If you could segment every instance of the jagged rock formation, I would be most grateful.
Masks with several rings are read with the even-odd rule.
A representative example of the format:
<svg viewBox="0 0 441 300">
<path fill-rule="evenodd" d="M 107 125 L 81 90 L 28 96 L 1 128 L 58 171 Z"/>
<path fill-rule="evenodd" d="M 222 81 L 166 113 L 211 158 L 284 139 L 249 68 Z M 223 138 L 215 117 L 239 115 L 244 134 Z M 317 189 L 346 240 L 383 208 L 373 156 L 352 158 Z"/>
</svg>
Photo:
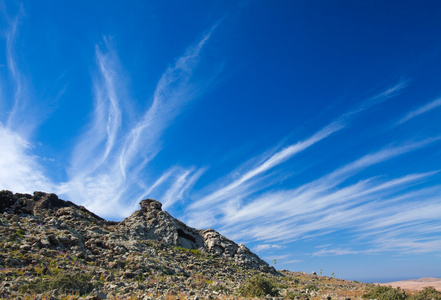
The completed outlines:
<svg viewBox="0 0 441 300">
<path fill-rule="evenodd" d="M 148 199 L 141 201 L 141 210 L 135 211 L 132 215 L 121 222 L 108 222 L 84 208 L 69 201 L 59 199 L 57 195 L 40 192 L 34 192 L 33 196 L 26 194 L 14 194 L 9 191 L 0 191 L 0 213 L 6 212 L 18 214 L 25 214 L 46 216 L 54 215 L 63 219 L 74 219 L 80 217 L 83 213 L 87 214 L 91 222 L 95 222 L 116 225 L 117 231 L 129 237 L 133 240 L 159 240 L 173 246 L 177 246 L 188 249 L 194 249 L 206 253 L 232 260 L 241 266 L 266 272 L 275 271 L 268 264 L 243 245 L 238 245 L 212 229 L 202 230 L 192 228 L 173 217 L 168 213 L 162 210 L 162 204 L 156 200 Z M 110 246 L 115 244 L 109 238 L 106 242 Z M 75 237 L 79 240 L 84 240 L 84 237 Z M 98 245 L 104 244 L 101 240 Z"/>
<path fill-rule="evenodd" d="M 200 251 L 233 260 L 240 265 L 252 269 L 257 269 L 266 272 L 270 271 L 269 265 L 243 245 L 238 245 L 212 229 L 201 230 L 192 228 L 180 221 L 174 218 L 168 213 L 162 210 L 162 204 L 155 200 L 151 199 L 147 199 L 140 202 L 141 210 L 135 211 L 131 216 L 127 218 L 118 225 L 120 229 L 130 235 L 146 239 L 162 240 L 171 245 L 178 246 L 189 249 L 196 249 Z"/>
<path fill-rule="evenodd" d="M 151 199 L 142 200 L 140 209 L 121 222 L 110 222 L 71 202 L 59 199 L 57 195 L 37 192 L 33 195 L 25 194 L 14 194 L 9 191 L 0 191 L 0 267 L 0 278 L 3 283 L 0 287 L 0 298 L 22 291 L 22 287 L 44 285 L 43 278 L 48 275 L 52 282 L 56 282 L 59 273 L 68 276 L 72 271 L 79 279 L 85 274 L 91 274 L 90 281 L 86 286 L 99 288 L 107 294 L 114 293 L 128 295 L 134 287 L 141 290 L 148 290 L 148 294 L 163 292 L 168 289 L 168 284 L 162 284 L 163 276 L 168 276 L 181 291 L 191 295 L 195 290 L 216 278 L 223 282 L 222 288 L 224 294 L 233 291 L 239 283 L 244 281 L 250 271 L 276 273 L 275 269 L 259 258 L 244 246 L 236 244 L 213 230 L 200 230 L 189 227 L 161 209 L 161 203 Z M 5 276 L 14 274 L 26 272 L 28 277 Z M 61 278 L 61 282 L 66 282 L 66 278 Z M 42 291 L 41 287 L 33 292 Z"/>
<path fill-rule="evenodd" d="M 71 202 L 59 199 L 56 195 L 37 192 L 32 195 L 0 191 L 0 299 L 15 299 L 174 299 L 192 299 L 235 298 L 240 287 L 253 275 L 259 274 L 278 282 L 281 295 L 293 299 L 294 292 L 302 296 L 319 296 L 308 291 L 308 286 L 318 283 L 318 276 L 285 271 L 282 275 L 242 245 L 238 245 L 213 230 L 200 230 L 189 227 L 162 210 L 160 202 L 150 199 L 142 200 L 140 209 L 121 222 L 110 222 Z M 323 287 L 334 297 L 333 287 L 328 285 L 331 278 L 324 278 Z M 345 284 L 342 280 L 335 282 L 339 286 Z M 364 285 L 358 284 L 357 290 L 364 289 Z M 348 283 L 348 290 L 354 286 Z M 322 300 L 325 292 L 320 294 Z"/>
<path fill-rule="evenodd" d="M 52 193 L 46 193 L 38 191 L 34 192 L 33 196 L 29 194 L 13 193 L 11 191 L 3 190 L 0 193 L 0 213 L 5 213 L 3 212 L 18 214 L 43 215 L 47 215 L 48 213 L 56 211 L 57 209 L 69 207 L 88 213 L 98 220 L 104 221 L 104 219 L 87 210 L 85 207 L 76 205 L 72 202 L 59 199 L 57 195 Z"/>
</svg>

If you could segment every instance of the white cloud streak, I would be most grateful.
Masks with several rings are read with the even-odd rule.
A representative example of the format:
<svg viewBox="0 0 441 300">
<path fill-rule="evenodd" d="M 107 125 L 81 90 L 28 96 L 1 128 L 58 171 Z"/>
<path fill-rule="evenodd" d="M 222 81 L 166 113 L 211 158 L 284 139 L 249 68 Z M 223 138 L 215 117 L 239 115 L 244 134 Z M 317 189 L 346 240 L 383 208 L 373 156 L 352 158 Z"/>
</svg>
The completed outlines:
<svg viewBox="0 0 441 300">
<path fill-rule="evenodd" d="M 20 9 L 19 15 L 12 19 L 9 25 L 9 30 L 6 31 L 6 55 L 7 69 L 13 85 L 12 89 L 14 90 L 13 95 L 7 95 L 11 99 L 12 105 L 7 112 L 8 116 L 4 122 L 4 126 L 20 135 L 23 139 L 28 140 L 35 129 L 42 120 L 38 108 L 32 106 L 33 100 L 28 87 L 28 80 L 22 73 L 16 61 L 17 57 L 15 54 L 16 39 L 18 34 L 18 25 L 24 13 L 22 5 Z"/>
<path fill-rule="evenodd" d="M 188 208 L 187 216 L 189 221 L 193 226 L 200 227 L 212 226 L 216 224 L 218 219 L 215 215 L 234 215 L 239 208 L 242 201 L 248 197 L 274 184 L 265 177 L 269 171 L 291 159 L 296 155 L 335 133 L 345 128 L 351 119 L 359 113 L 392 97 L 398 96 L 407 85 L 407 81 L 402 81 L 383 92 L 376 95 L 363 102 L 361 106 L 343 115 L 311 136 L 304 140 L 288 146 L 280 150 L 272 150 L 273 154 L 268 157 L 261 159 L 259 163 L 255 164 L 249 169 L 235 177 L 235 179 L 227 183 L 222 187 L 194 201 Z M 413 147 L 409 145 L 401 148 L 390 149 L 376 153 L 375 156 L 367 156 L 351 164 L 346 166 L 346 170 L 338 170 L 329 176 L 342 179 L 342 173 L 348 173 L 351 169 L 356 170 L 377 160 L 381 161 L 394 154 L 387 151 L 406 151 L 406 147 Z M 204 211 L 204 218 L 198 217 L 200 209 Z M 262 207 L 266 207 L 265 203 L 258 203 Z M 333 183 L 337 184 L 336 179 Z"/>
<path fill-rule="evenodd" d="M 161 197 L 165 207 L 169 207 L 182 198 L 202 174 L 204 170 L 191 167 L 187 169 L 174 167 L 149 184 L 142 176 L 146 166 L 160 150 L 160 136 L 181 111 L 185 104 L 193 99 L 201 92 L 192 77 L 200 59 L 200 52 L 210 36 L 210 32 L 197 43 L 189 48 L 184 55 L 176 60 L 175 64 L 167 69 L 160 78 L 153 96 L 152 103 L 138 122 L 128 129 L 123 128 L 122 123 L 124 116 L 120 106 L 125 94 L 125 88 L 121 83 L 125 81 L 119 75 L 122 68 L 117 55 L 111 46 L 109 40 L 105 38 L 106 49 L 96 48 L 96 56 L 99 73 L 94 79 L 95 87 L 95 109 L 90 128 L 80 139 L 75 149 L 69 174 L 70 180 L 61 187 L 60 192 L 67 195 L 71 200 L 81 203 L 98 214 L 107 216 L 118 213 L 119 218 L 128 214 L 137 206 L 137 202 L 149 192 L 158 192 L 158 188 L 166 183 L 170 185 Z M 127 204 L 128 199 L 132 199 L 131 204 Z"/>
<path fill-rule="evenodd" d="M 397 125 L 401 125 L 414 118 L 428 112 L 441 106 L 441 98 L 439 98 L 417 109 L 410 112 L 397 123 Z"/>
<path fill-rule="evenodd" d="M 174 167 L 157 178 L 153 175 L 146 175 L 146 166 L 161 149 L 161 135 L 188 102 L 200 95 L 205 81 L 197 81 L 193 75 L 200 61 L 200 53 L 215 27 L 194 44 L 163 73 L 156 87 L 150 106 L 138 121 L 127 122 L 127 116 L 121 107 L 127 105 L 126 88 L 123 68 L 109 38 L 104 38 L 102 47 L 96 46 L 95 50 L 97 73 L 93 76 L 94 96 L 94 111 L 88 128 L 77 141 L 67 173 L 69 177 L 68 181 L 60 183 L 51 182 L 45 175 L 38 158 L 31 154 L 33 148 L 27 138 L 40 122 L 33 117 L 38 115 L 37 110 L 30 106 L 34 104 L 27 90 L 27 78 L 21 74 L 14 58 L 16 38 L 21 14 L 10 23 L 10 30 L 6 32 L 6 44 L 7 66 L 14 91 L 11 108 L 5 120 L 0 120 L 0 137 L 3 143 L 0 149 L 0 165 L 3 170 L 0 175 L 0 186 L 18 192 L 32 192 L 36 189 L 55 192 L 68 199 L 86 206 L 93 211 L 105 217 L 120 218 L 132 212 L 138 201 L 152 192 L 165 199 L 165 206 L 171 206 L 185 196 L 205 169 L 192 167 L 186 168 Z M 205 75 L 204 80 L 211 77 Z"/>
<path fill-rule="evenodd" d="M 387 241 L 376 238 L 387 233 L 393 238 L 415 234 L 414 240 L 420 240 L 416 245 L 422 246 L 411 250 L 418 252 L 424 251 L 426 244 L 421 241 L 421 236 L 428 233 L 433 226 L 439 229 L 441 225 L 437 216 L 441 208 L 439 200 L 440 187 L 429 189 L 420 189 L 413 192 L 406 192 L 406 188 L 416 185 L 437 174 L 437 171 L 419 174 L 410 174 L 400 178 L 385 181 L 372 179 L 358 182 L 351 185 L 335 189 L 332 181 L 327 184 L 328 188 L 323 188 L 323 181 L 319 187 L 312 185 L 289 191 L 269 193 L 257 199 L 230 216 L 225 216 L 223 223 L 227 232 L 232 234 L 235 239 L 260 240 L 268 242 L 282 241 L 286 242 L 328 234 L 341 230 L 349 231 L 351 235 L 358 236 L 361 241 L 370 241 L 372 248 L 368 250 L 372 252 L 386 251 L 389 249 L 412 251 L 407 249 L 401 249 L 399 245 L 385 247 Z M 424 228 L 429 231 L 423 231 L 419 234 L 415 232 L 415 224 L 424 224 Z M 323 251 L 315 255 L 336 254 L 331 251 Z M 430 246 L 434 239 L 429 239 Z"/>
<path fill-rule="evenodd" d="M 435 177 L 439 172 L 417 172 L 390 178 L 383 176 L 363 178 L 361 173 L 368 168 L 429 146 L 440 139 L 434 138 L 397 146 L 390 146 L 364 156 L 314 180 L 293 188 L 264 190 L 277 182 L 271 176 L 277 169 L 300 153 L 346 127 L 350 117 L 401 93 L 408 83 L 404 80 L 391 88 L 367 100 L 357 109 L 351 111 L 309 137 L 284 148 L 274 148 L 270 155 L 256 157 L 249 161 L 259 161 L 235 177 L 227 176 L 222 187 L 205 194 L 188 207 L 189 223 L 218 225 L 229 238 L 252 241 L 264 241 L 255 248 L 260 252 L 280 248 L 280 242 L 286 243 L 299 240 L 315 238 L 342 231 L 366 246 L 366 251 L 327 246 L 315 252 L 315 256 L 372 253 L 384 251 L 399 251 L 407 253 L 424 253 L 441 249 L 439 217 L 441 186 L 424 187 L 422 183 Z M 14 58 L 14 44 L 17 32 L 18 17 L 13 22 L 7 36 L 7 66 L 14 84 L 13 105 L 8 117 L 0 123 L 0 187 L 20 192 L 28 192 L 38 189 L 57 192 L 103 216 L 122 217 L 133 211 L 138 201 L 151 193 L 159 196 L 166 209 L 187 197 L 196 182 L 204 172 L 205 168 L 172 166 L 157 178 L 147 177 L 146 166 L 161 150 L 161 135 L 188 102 L 197 97 L 200 92 L 193 76 L 199 63 L 201 51 L 211 35 L 211 31 L 191 47 L 164 72 L 158 82 L 149 107 L 134 124 L 126 125 L 124 112 L 121 107 L 125 98 L 125 82 L 121 75 L 122 66 L 116 53 L 106 38 L 104 47 L 96 47 L 96 61 L 98 73 L 94 76 L 95 108 L 89 128 L 80 138 L 72 156 L 71 165 L 68 170 L 69 180 L 62 184 L 54 184 L 46 176 L 37 156 L 31 155 L 32 147 L 28 137 L 38 122 L 19 120 L 24 115 L 29 116 L 31 98 L 26 86 L 26 78 L 21 74 Z M 409 113 L 397 123 L 401 124 L 441 106 L 441 99 L 437 99 Z"/>
<path fill-rule="evenodd" d="M 430 224 L 434 222 L 437 228 L 441 226 L 434 212 L 441 211 L 441 204 L 430 200 L 439 192 L 439 188 L 428 189 L 424 188 L 413 189 L 436 175 L 437 171 L 431 172 L 407 174 L 397 178 L 387 179 L 383 176 L 363 179 L 354 182 L 354 176 L 360 177 L 361 172 L 370 167 L 427 147 L 439 141 L 440 137 L 428 138 L 421 141 L 386 147 L 362 157 L 341 167 L 330 173 L 310 182 L 291 189 L 276 189 L 261 193 L 260 191 L 272 184 L 264 185 L 261 180 L 270 169 L 285 162 L 299 152 L 304 150 L 334 132 L 344 127 L 342 123 L 332 123 L 340 126 L 329 126 L 306 140 L 290 146 L 272 155 L 250 169 L 245 171 L 234 180 L 223 187 L 209 194 L 191 206 L 187 213 L 190 223 L 198 225 L 215 224 L 225 234 L 232 238 L 246 242 L 261 241 L 265 243 L 255 247 L 260 251 L 270 251 L 272 243 L 277 242 L 289 243 L 298 240 L 315 238 L 344 230 L 350 236 L 364 236 L 362 243 L 370 244 L 371 248 L 364 251 L 337 248 L 320 250 L 314 254 L 318 256 L 327 255 L 341 255 L 363 253 L 374 253 L 399 249 L 403 250 L 405 245 L 409 245 L 408 251 L 416 253 L 425 251 L 424 246 L 433 250 L 438 244 L 430 239 L 425 239 L 417 234 L 402 243 L 402 235 L 415 233 L 410 226 L 414 224 Z M 395 241 L 397 245 L 386 247 L 383 240 L 367 236 L 366 232 L 373 231 L 372 224 L 376 224 L 379 230 L 386 230 Z M 406 85 L 403 83 L 373 98 L 380 103 L 383 97 L 390 97 L 400 91 Z M 417 199 L 430 207 L 427 209 L 418 208 L 411 204 Z M 353 111 L 338 120 L 345 120 L 358 111 Z M 260 187 L 254 187 L 258 182 Z M 405 233 L 399 231 L 400 227 Z"/>
<path fill-rule="evenodd" d="M 183 200 L 184 196 L 188 195 L 189 190 L 190 190 L 203 173 L 206 170 L 202 169 L 197 169 L 193 168 L 189 169 L 176 168 L 175 166 L 174 174 L 175 172 L 173 184 L 167 185 L 167 190 L 161 198 L 164 210 L 170 207 L 175 203 L 181 200 Z"/>
<path fill-rule="evenodd" d="M 53 186 L 48 178 L 43 173 L 43 169 L 39 163 L 38 158 L 31 154 L 31 144 L 25 140 L 18 134 L 5 127 L 0 123 L 0 180 L 0 189 L 8 189 L 17 192 L 32 192 L 36 190 L 49 191 L 53 190 Z"/>
<path fill-rule="evenodd" d="M 408 85 L 409 81 L 407 80 L 401 80 L 396 84 L 386 90 L 375 95 L 362 102 L 359 106 L 354 109 L 343 115 L 340 119 L 346 119 L 354 116 L 368 109 L 373 106 L 381 103 L 389 99 L 400 95 L 403 91 Z"/>
<path fill-rule="evenodd" d="M 83 176 L 87 176 L 100 167 L 108 160 L 110 152 L 115 149 L 115 142 L 117 138 L 121 124 L 121 111 L 119 107 L 119 97 L 116 84 L 119 80 L 118 75 L 119 62 L 115 52 L 111 48 L 106 52 L 102 51 L 96 46 L 96 55 L 98 68 L 100 72 L 100 76 L 94 80 L 95 98 L 95 103 L 94 118 L 90 125 L 88 130 L 84 133 L 74 151 L 72 162 L 72 166 L 74 172 Z"/>
<path fill-rule="evenodd" d="M 174 66 L 168 68 L 164 73 L 159 81 L 155 90 L 151 107 L 147 110 L 142 119 L 130 132 L 122 150 L 119 161 L 121 170 L 125 173 L 127 168 L 133 163 L 134 159 L 138 157 L 140 147 L 145 149 L 142 155 L 144 157 L 143 164 L 148 163 L 156 154 L 159 149 L 157 143 L 159 136 L 172 119 L 176 116 L 187 102 L 196 97 L 198 92 L 190 82 L 194 69 L 198 66 L 200 52 L 211 35 L 211 31 L 195 45 L 189 48 L 184 55 L 177 60 Z"/>
<path fill-rule="evenodd" d="M 44 170 L 38 157 L 32 154 L 33 147 L 29 137 L 41 120 L 37 119 L 38 112 L 30 108 L 29 102 L 32 100 L 28 92 L 27 81 L 25 77 L 20 71 L 15 59 L 15 42 L 18 30 L 18 24 L 24 12 L 21 5 L 18 17 L 13 18 L 9 25 L 9 29 L 5 31 L 6 43 L 6 55 L 7 69 L 12 85 L 13 95 L 2 95 L 3 99 L 8 98 L 12 104 L 6 113 L 6 117 L 0 121 L 0 189 L 8 189 L 18 192 L 26 193 L 38 190 L 51 191 L 55 188 L 51 182 L 44 174 Z M 7 108 L 6 104 L 1 108 Z M 2 82 L 2 87 L 6 84 Z"/>
<path fill-rule="evenodd" d="M 258 165 L 255 166 L 233 181 L 224 187 L 208 195 L 194 203 L 188 208 L 193 209 L 198 209 L 212 205 L 231 197 L 231 195 L 240 190 L 244 184 L 273 168 L 281 164 L 295 155 L 301 152 L 335 132 L 341 130 L 345 126 L 340 122 L 334 122 L 319 131 L 305 140 L 289 146 L 275 153 Z"/>
<path fill-rule="evenodd" d="M 405 88 L 408 86 L 409 80 L 402 80 L 399 82 L 394 86 L 388 89 L 369 99 L 368 103 L 369 102 L 373 104 L 377 104 L 386 100 L 390 98 L 395 97 L 400 94 L 403 90 Z"/>
<path fill-rule="evenodd" d="M 19 71 L 13 56 L 14 45 L 16 33 L 17 31 L 18 17 L 16 17 L 11 24 L 11 28 L 6 37 L 6 42 L 7 64 L 8 68 L 15 84 L 15 91 L 13 99 L 13 107 L 8 117 L 6 126 L 10 128 L 15 126 L 15 119 L 18 113 L 20 113 L 20 109 L 23 104 L 23 89 L 22 76 Z"/>
<path fill-rule="evenodd" d="M 277 249 L 282 249 L 285 247 L 281 245 L 271 244 L 260 244 L 262 245 L 258 245 L 253 249 L 257 252 L 264 251 L 262 250 Z"/>
</svg>

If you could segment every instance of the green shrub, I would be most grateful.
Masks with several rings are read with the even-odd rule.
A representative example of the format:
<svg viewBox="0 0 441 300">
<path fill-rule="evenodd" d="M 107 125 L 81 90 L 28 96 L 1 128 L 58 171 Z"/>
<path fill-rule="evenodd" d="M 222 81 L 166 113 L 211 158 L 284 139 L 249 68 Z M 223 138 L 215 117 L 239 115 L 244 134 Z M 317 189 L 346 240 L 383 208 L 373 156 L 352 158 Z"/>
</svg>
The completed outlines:
<svg viewBox="0 0 441 300">
<path fill-rule="evenodd" d="M 196 255 L 201 256 L 202 256 L 202 252 L 198 251 L 200 250 L 195 249 L 191 249 L 190 252 Z"/>
<path fill-rule="evenodd" d="M 254 275 L 256 276 L 251 277 L 246 284 L 241 286 L 238 291 L 242 296 L 247 297 L 263 297 L 267 295 L 278 296 L 278 291 L 272 281 L 266 279 L 259 275 Z"/>
<path fill-rule="evenodd" d="M 83 295 L 90 293 L 95 287 L 90 281 L 92 277 L 91 275 L 78 273 L 67 274 L 65 273 L 60 273 L 55 276 L 49 280 L 45 280 L 41 278 L 38 278 L 29 283 L 23 285 L 19 288 L 20 292 L 25 293 L 34 293 L 38 294 L 46 292 L 57 289 L 62 293 L 71 294 L 77 293 Z"/>
<path fill-rule="evenodd" d="M 16 233 L 18 237 L 19 236 L 21 239 L 23 237 L 25 233 L 24 230 L 21 229 L 17 229 Z"/>
<path fill-rule="evenodd" d="M 390 286 L 382 286 L 378 285 L 373 288 L 367 293 L 362 296 L 365 299 L 389 300 L 405 300 L 407 297 L 406 293 L 399 288 L 395 289 Z"/>
<path fill-rule="evenodd" d="M 308 289 L 310 291 L 317 291 L 318 289 L 319 288 L 315 285 L 313 284 L 309 284 L 303 289 Z"/>
<path fill-rule="evenodd" d="M 423 290 L 416 294 L 409 297 L 412 300 L 430 300 L 432 299 L 437 300 L 441 300 L 441 292 L 437 291 L 434 287 L 425 287 Z"/>
<path fill-rule="evenodd" d="M 286 298 L 289 299 L 293 300 L 298 299 L 306 299 L 307 297 L 306 295 L 301 293 L 300 291 L 292 292 L 293 291 L 288 291 L 286 295 Z"/>
<path fill-rule="evenodd" d="M 277 283 L 276 286 L 277 288 L 282 289 L 286 289 L 290 287 L 290 285 L 286 283 Z"/>
<path fill-rule="evenodd" d="M 216 292 L 224 291 L 222 292 L 229 291 L 229 290 L 225 285 L 221 284 L 217 284 L 215 285 L 210 285 L 212 291 L 218 291 Z"/>
<path fill-rule="evenodd" d="M 191 253 L 190 252 L 198 256 L 202 256 L 203 254 L 202 252 L 196 249 L 189 249 L 178 246 L 179 247 L 175 247 L 175 250 L 185 252 Z"/>
</svg>

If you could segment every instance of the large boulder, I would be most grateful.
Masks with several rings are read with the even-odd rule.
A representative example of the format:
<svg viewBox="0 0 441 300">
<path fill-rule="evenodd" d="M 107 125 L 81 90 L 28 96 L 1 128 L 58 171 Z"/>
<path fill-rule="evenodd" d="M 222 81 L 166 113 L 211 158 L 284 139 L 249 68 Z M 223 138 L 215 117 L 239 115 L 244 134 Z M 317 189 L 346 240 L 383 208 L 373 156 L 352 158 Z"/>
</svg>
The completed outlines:
<svg viewBox="0 0 441 300">
<path fill-rule="evenodd" d="M 168 213 L 162 210 L 162 204 L 154 199 L 146 199 L 140 202 L 141 209 L 135 212 L 119 224 L 121 230 L 125 230 L 127 234 L 147 239 L 161 240 L 171 245 L 177 246 L 189 249 L 195 249 L 205 253 L 223 257 L 234 261 L 238 264 L 252 269 L 256 269 L 267 272 L 275 270 L 253 253 L 249 249 L 243 245 L 239 245 L 212 229 L 201 230 L 190 227 L 172 216 Z"/>
</svg>

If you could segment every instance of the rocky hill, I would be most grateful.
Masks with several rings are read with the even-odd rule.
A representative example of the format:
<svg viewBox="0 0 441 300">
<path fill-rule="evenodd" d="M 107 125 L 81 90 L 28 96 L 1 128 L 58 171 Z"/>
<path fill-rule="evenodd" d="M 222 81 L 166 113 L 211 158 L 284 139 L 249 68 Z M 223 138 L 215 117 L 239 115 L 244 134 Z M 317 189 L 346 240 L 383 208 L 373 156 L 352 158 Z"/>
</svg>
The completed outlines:
<svg viewBox="0 0 441 300">
<path fill-rule="evenodd" d="M 14 194 L 9 191 L 0 191 L 0 298 L 9 299 L 172 299 L 228 298 L 243 295 L 270 295 L 293 299 L 331 299 L 359 298 L 367 285 L 328 277 L 306 274 L 302 272 L 277 271 L 243 245 L 239 245 L 211 229 L 202 230 L 189 227 L 162 210 L 160 202 L 150 199 L 140 201 L 141 208 L 121 222 L 108 222 L 81 206 L 59 199 L 57 195 L 38 192 L 32 194 Z M 255 294 L 262 287 L 262 294 Z"/>
<path fill-rule="evenodd" d="M 25 216 L 31 219 L 34 223 L 40 221 L 52 225 L 54 229 L 61 230 L 55 235 L 47 235 L 36 230 L 32 231 L 33 237 L 30 247 L 48 248 L 60 251 L 74 251 L 74 254 L 81 253 L 86 256 L 102 255 L 106 250 L 123 253 L 144 250 L 143 241 L 161 241 L 168 245 L 198 251 L 202 253 L 224 258 L 242 267 L 259 270 L 265 272 L 276 272 L 273 268 L 243 245 L 238 245 L 212 229 L 202 230 L 191 228 L 161 209 L 162 203 L 149 198 L 140 202 L 141 209 L 135 212 L 129 217 L 120 222 L 108 222 L 81 206 L 77 206 L 72 202 L 59 199 L 57 195 L 40 192 L 35 192 L 33 196 L 26 194 L 14 194 L 9 191 L 1 191 L 0 196 L 0 213 L 14 214 L 16 219 Z"/>
</svg>

